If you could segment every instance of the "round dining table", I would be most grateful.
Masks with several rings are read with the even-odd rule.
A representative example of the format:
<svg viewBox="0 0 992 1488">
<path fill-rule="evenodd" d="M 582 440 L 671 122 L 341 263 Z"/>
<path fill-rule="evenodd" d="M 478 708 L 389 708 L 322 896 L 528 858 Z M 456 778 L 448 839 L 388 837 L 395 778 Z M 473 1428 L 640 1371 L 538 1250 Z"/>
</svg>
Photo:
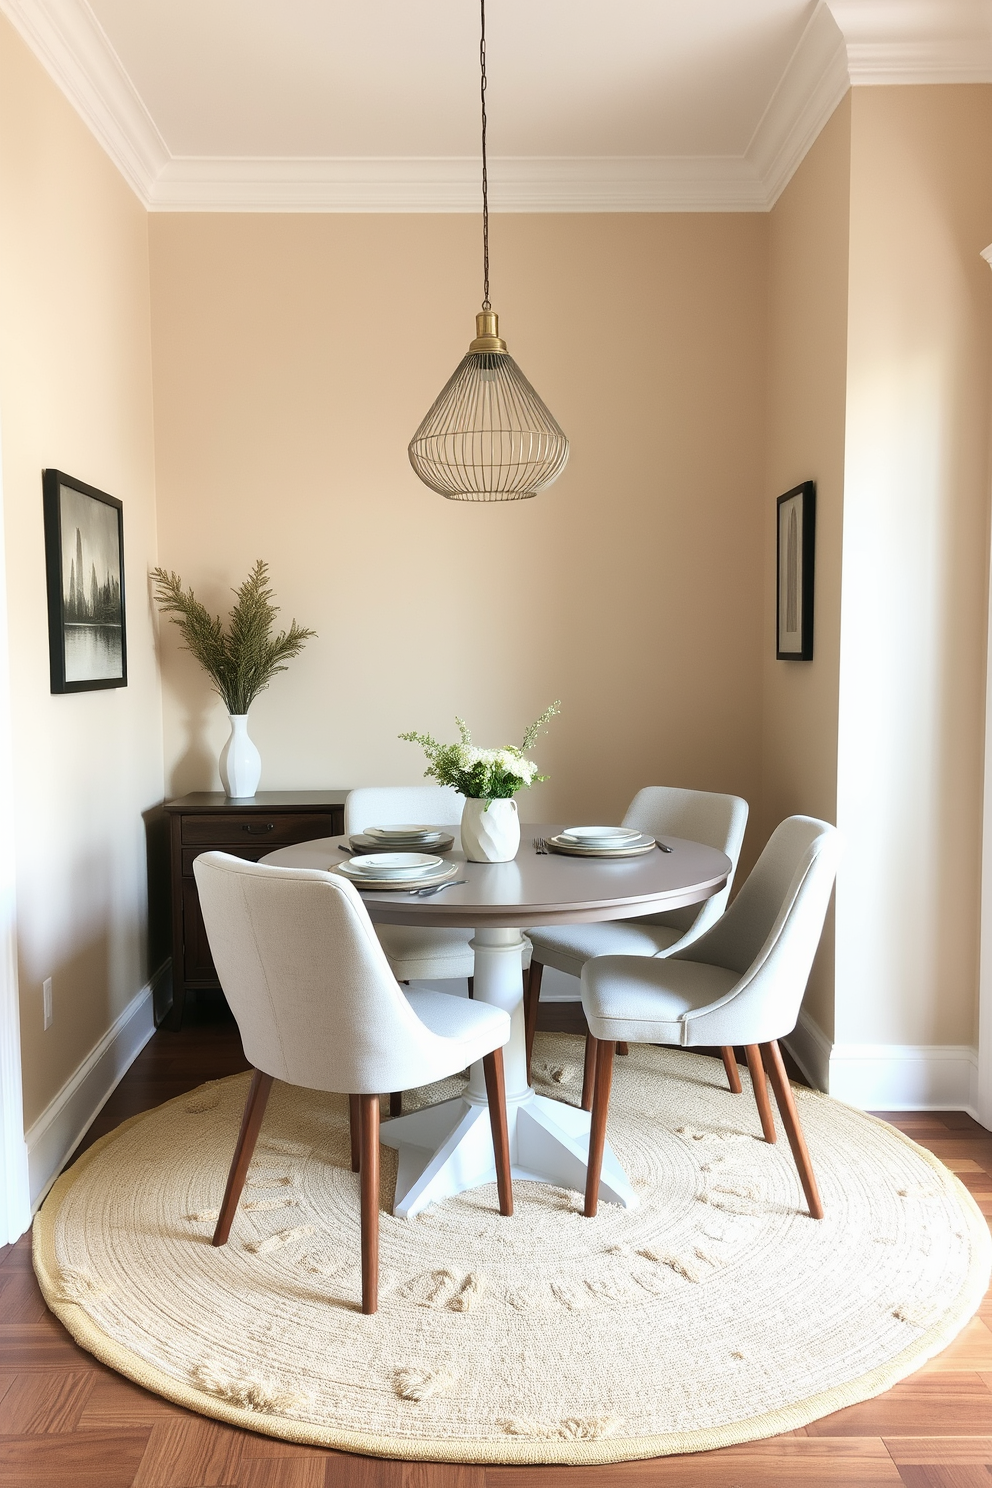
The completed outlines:
<svg viewBox="0 0 992 1488">
<path fill-rule="evenodd" d="M 475 961 L 474 998 L 503 1008 L 511 1017 L 511 1037 L 503 1052 L 512 1177 L 585 1192 L 590 1113 L 537 1094 L 529 1084 L 522 990 L 523 930 L 529 927 L 625 919 L 700 903 L 723 889 L 733 866 L 722 850 L 665 835 L 665 847 L 640 856 L 618 858 L 567 856 L 539 849 L 562 829 L 560 825 L 522 825 L 520 849 L 511 862 L 470 863 L 457 845 L 442 856 L 459 864 L 454 883 L 426 896 L 410 890 L 363 890 L 356 884 L 373 922 L 408 926 L 472 928 Z M 433 1202 L 495 1180 L 496 1174 L 482 1062 L 472 1066 L 465 1094 L 382 1123 L 380 1141 L 400 1151 L 393 1214 L 410 1218 Z M 354 855 L 346 842 L 327 837 L 275 850 L 260 861 L 273 866 L 330 870 Z M 628 1178 L 607 1143 L 599 1199 L 633 1208 L 638 1201 Z"/>
</svg>

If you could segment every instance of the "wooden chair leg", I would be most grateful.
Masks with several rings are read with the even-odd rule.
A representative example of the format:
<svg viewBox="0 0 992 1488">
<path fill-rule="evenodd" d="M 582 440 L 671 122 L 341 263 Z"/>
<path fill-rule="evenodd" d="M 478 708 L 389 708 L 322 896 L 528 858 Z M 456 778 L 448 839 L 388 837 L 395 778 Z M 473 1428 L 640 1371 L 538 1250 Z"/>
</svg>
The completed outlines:
<svg viewBox="0 0 992 1488">
<path fill-rule="evenodd" d="M 742 1093 L 742 1086 L 734 1048 L 730 1046 L 723 1046 L 720 1051 L 727 1076 L 730 1092 L 738 1095 Z"/>
<path fill-rule="evenodd" d="M 526 1044 L 527 1072 L 528 1084 L 531 1080 L 531 1070 L 541 986 L 544 968 L 542 964 L 532 959 L 530 967 L 524 981 L 525 1034 Z"/>
<path fill-rule="evenodd" d="M 502 1049 L 498 1048 L 483 1058 L 483 1063 L 495 1159 L 500 1212 L 504 1216 L 511 1216 L 513 1212 L 511 1170 L 505 1096 L 504 1070 Z"/>
<path fill-rule="evenodd" d="M 583 1083 L 581 1099 L 581 1110 L 592 1111 L 595 1084 L 598 1042 L 590 1033 L 586 1037 L 585 1049 Z"/>
<path fill-rule="evenodd" d="M 777 1041 L 771 1041 L 761 1047 L 803 1189 L 811 1217 L 818 1220 L 824 1218 L 824 1211 L 817 1184 L 796 1108 L 792 1090 Z"/>
<path fill-rule="evenodd" d="M 768 1090 L 768 1085 L 759 1045 L 747 1045 L 745 1051 L 764 1138 L 768 1143 L 774 1144 L 777 1138 Z"/>
<path fill-rule="evenodd" d="M 353 1172 L 359 1172 L 361 1164 L 361 1110 L 358 1095 L 349 1095 L 349 1114 L 351 1157 L 351 1167 Z"/>
<path fill-rule="evenodd" d="M 402 1115 L 403 1111 L 403 1092 L 390 1092 L 389 1103 L 389 1112 L 390 1118 L 396 1118 Z"/>
<path fill-rule="evenodd" d="M 234 1154 L 229 1172 L 226 1189 L 212 1241 L 213 1246 L 222 1246 L 227 1242 L 235 1213 L 243 1188 L 273 1082 L 273 1077 L 256 1069 L 253 1074 Z"/>
<path fill-rule="evenodd" d="M 467 978 L 468 994 L 469 999 L 474 999 L 474 976 L 470 976 Z"/>
<path fill-rule="evenodd" d="M 598 1209 L 598 1195 L 605 1144 L 608 1108 L 611 1088 L 615 1047 L 613 1042 L 596 1040 L 589 1034 L 589 1041 L 596 1045 L 595 1062 L 596 1074 L 590 1131 L 584 1211 L 585 1217 L 595 1217 Z"/>
<path fill-rule="evenodd" d="M 361 1215 L 362 1312 L 367 1315 L 376 1313 L 378 1304 L 379 1198 L 379 1095 L 359 1095 L 361 1114 L 361 1167 L 360 1171 Z"/>
<path fill-rule="evenodd" d="M 615 1051 L 617 1055 L 625 1056 L 629 1055 L 629 1045 L 627 1041 L 617 1041 Z"/>
</svg>

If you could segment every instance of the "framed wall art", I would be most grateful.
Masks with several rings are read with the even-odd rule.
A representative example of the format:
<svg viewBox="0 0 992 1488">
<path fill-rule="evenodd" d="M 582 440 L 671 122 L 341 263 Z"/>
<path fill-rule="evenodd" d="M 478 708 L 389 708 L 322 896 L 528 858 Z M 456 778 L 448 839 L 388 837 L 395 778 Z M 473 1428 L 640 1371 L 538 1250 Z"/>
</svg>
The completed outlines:
<svg viewBox="0 0 992 1488">
<path fill-rule="evenodd" d="M 813 655 L 815 517 L 815 482 L 806 481 L 777 498 L 777 549 L 776 658 L 790 660 L 811 660 Z"/>
<path fill-rule="evenodd" d="M 57 470 L 44 470 L 43 477 L 51 678 L 51 692 L 62 693 L 127 686 L 123 527 L 122 501 Z"/>
</svg>

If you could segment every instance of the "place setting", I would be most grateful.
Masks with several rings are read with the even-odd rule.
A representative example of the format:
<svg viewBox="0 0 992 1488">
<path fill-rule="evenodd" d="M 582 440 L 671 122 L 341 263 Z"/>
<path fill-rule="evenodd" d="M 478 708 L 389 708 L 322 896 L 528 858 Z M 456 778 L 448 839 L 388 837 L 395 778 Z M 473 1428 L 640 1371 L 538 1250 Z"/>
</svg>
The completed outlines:
<svg viewBox="0 0 992 1488">
<path fill-rule="evenodd" d="M 450 832 L 424 824 L 393 824 L 368 827 L 365 832 L 350 836 L 348 845 L 340 844 L 342 850 L 350 850 L 356 855 L 330 869 L 361 888 L 404 891 L 410 893 L 431 892 L 447 885 L 459 871 L 459 864 L 448 862 L 438 854 L 452 847 L 454 840 Z"/>
<path fill-rule="evenodd" d="M 627 858 L 649 854 L 657 848 L 666 853 L 673 850 L 652 836 L 636 829 L 613 826 L 573 826 L 552 837 L 535 839 L 535 848 L 539 854 L 546 852 L 581 857 L 610 858 Z"/>
</svg>

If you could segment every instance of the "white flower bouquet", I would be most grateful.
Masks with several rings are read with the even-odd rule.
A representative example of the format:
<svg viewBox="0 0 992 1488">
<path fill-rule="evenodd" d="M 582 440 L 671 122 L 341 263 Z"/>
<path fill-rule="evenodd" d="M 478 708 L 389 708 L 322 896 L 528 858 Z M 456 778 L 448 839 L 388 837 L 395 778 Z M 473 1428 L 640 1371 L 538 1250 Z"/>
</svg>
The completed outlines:
<svg viewBox="0 0 992 1488">
<path fill-rule="evenodd" d="M 422 745 L 428 760 L 425 775 L 453 788 L 467 798 L 490 801 L 512 797 L 518 790 L 548 778 L 538 773 L 537 763 L 524 757 L 524 752 L 532 747 L 542 727 L 560 711 L 560 702 L 555 700 L 526 731 L 520 747 L 506 746 L 496 749 L 483 749 L 474 745 L 465 721 L 455 717 L 461 738 L 459 743 L 442 744 L 429 735 L 412 732 L 401 734 L 399 738 Z"/>
</svg>

